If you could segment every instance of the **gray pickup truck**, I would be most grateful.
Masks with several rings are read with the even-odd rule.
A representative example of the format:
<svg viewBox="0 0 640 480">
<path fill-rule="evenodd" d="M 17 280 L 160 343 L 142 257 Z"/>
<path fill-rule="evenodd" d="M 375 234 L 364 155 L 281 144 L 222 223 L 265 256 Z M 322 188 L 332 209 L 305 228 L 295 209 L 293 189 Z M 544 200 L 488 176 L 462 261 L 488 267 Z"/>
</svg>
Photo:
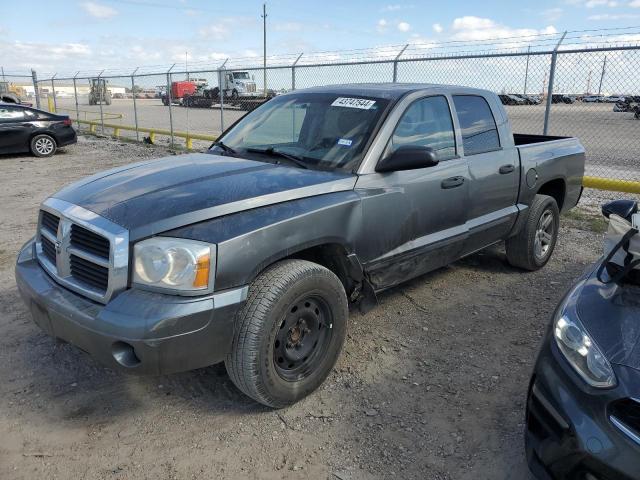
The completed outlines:
<svg viewBox="0 0 640 480">
<path fill-rule="evenodd" d="M 577 139 L 513 134 L 500 99 L 491 92 L 463 87 L 417 84 L 360 84 L 299 90 L 274 98 L 230 127 L 206 153 L 194 153 L 129 165 L 89 177 L 58 191 L 41 204 L 36 235 L 18 253 L 16 283 L 37 324 L 50 335 L 74 344 L 108 366 L 130 372 L 162 374 L 199 368 L 224 361 L 231 379 L 243 393 L 270 407 L 284 407 L 311 393 L 324 381 L 338 358 L 345 338 L 350 303 L 368 309 L 375 305 L 376 293 L 503 240 L 510 264 L 529 271 L 540 268 L 549 260 L 557 240 L 560 211 L 574 207 L 580 198 L 585 151 Z"/>
</svg>

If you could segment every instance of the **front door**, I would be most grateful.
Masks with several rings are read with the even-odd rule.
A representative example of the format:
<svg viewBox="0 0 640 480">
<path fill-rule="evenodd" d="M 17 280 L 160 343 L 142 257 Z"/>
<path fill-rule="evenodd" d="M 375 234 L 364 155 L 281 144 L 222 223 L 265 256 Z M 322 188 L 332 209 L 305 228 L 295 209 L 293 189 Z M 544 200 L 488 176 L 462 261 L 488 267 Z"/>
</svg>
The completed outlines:
<svg viewBox="0 0 640 480">
<path fill-rule="evenodd" d="M 362 196 L 363 223 L 357 249 L 370 280 L 376 289 L 386 288 L 431 270 L 444 266 L 457 258 L 460 253 L 466 234 L 465 224 L 468 193 L 468 169 L 465 159 L 457 155 L 453 123 L 448 101 L 445 96 L 438 95 L 418 99 L 409 105 L 399 121 L 382 158 L 402 145 L 419 145 L 432 148 L 436 152 L 439 162 L 436 166 L 411 170 L 361 175 L 356 185 L 356 191 Z"/>
</svg>

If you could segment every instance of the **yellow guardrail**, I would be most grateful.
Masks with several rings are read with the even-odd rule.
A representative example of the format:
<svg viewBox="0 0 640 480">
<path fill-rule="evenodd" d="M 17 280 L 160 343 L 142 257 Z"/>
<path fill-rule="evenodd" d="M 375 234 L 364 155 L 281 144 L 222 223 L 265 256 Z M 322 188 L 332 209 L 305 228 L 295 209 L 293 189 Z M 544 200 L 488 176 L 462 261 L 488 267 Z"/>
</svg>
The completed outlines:
<svg viewBox="0 0 640 480">
<path fill-rule="evenodd" d="M 92 133 L 96 133 L 98 127 L 113 128 L 113 137 L 119 138 L 121 130 L 136 131 L 136 126 L 114 124 L 105 122 L 104 124 L 98 121 L 92 121 L 75 119 L 75 123 L 89 125 L 89 131 Z M 188 132 L 174 131 L 173 134 L 174 137 L 184 138 L 186 141 L 186 148 L 190 150 L 193 148 L 193 140 L 202 140 L 214 142 L 219 135 L 211 135 Z M 171 131 L 167 129 L 143 127 L 137 127 L 138 132 L 148 133 L 151 143 L 154 143 L 156 134 L 157 135 L 171 136 Z"/>
<path fill-rule="evenodd" d="M 640 194 L 640 181 L 635 181 L 605 178 L 586 176 L 583 179 L 583 186 L 586 188 L 593 188 L 595 189 L 612 191 L 629 193 Z"/>
</svg>

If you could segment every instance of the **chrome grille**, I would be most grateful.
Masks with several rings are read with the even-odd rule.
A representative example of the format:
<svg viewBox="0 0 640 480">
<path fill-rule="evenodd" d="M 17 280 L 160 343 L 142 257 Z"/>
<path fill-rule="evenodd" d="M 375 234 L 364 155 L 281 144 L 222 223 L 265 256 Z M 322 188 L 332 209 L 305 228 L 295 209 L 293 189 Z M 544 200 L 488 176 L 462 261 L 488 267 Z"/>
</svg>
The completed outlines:
<svg viewBox="0 0 640 480">
<path fill-rule="evenodd" d="M 93 300 L 106 303 L 115 295 L 127 287 L 128 271 L 128 230 L 86 209 L 58 199 L 48 199 L 42 204 L 36 239 L 36 251 L 41 266 L 59 283 Z"/>
<path fill-rule="evenodd" d="M 70 241 L 70 245 L 75 248 L 88 251 L 90 253 L 100 257 L 108 259 L 109 258 L 110 246 L 109 240 L 86 229 L 76 224 L 71 225 Z"/>
<path fill-rule="evenodd" d="M 256 92 L 256 84 L 254 83 L 248 83 L 246 87 L 247 87 L 247 92 L 251 93 Z"/>
<path fill-rule="evenodd" d="M 78 256 L 71 254 L 70 257 L 70 267 L 71 275 L 78 280 L 98 289 L 101 291 L 106 291 L 108 284 L 108 279 L 109 269 L 105 267 L 95 264 Z"/>
<path fill-rule="evenodd" d="M 56 255 L 55 246 L 53 242 L 46 237 L 43 236 L 41 239 L 43 252 L 46 257 L 52 264 L 56 264 Z"/>
<path fill-rule="evenodd" d="M 42 211 L 42 227 L 45 228 L 54 235 L 58 235 L 57 234 L 59 223 L 60 218 L 46 211 Z"/>
</svg>

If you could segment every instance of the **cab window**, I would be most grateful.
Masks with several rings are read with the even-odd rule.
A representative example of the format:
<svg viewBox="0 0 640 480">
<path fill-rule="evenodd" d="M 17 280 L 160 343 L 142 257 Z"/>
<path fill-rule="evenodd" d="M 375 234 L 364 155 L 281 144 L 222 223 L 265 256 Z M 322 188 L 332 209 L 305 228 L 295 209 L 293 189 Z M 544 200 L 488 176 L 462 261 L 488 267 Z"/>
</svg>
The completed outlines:
<svg viewBox="0 0 640 480">
<path fill-rule="evenodd" d="M 420 99 L 411 104 L 407 109 L 400 120 L 391 138 L 388 149 L 389 153 L 399 147 L 405 145 L 429 147 L 435 151 L 437 159 L 441 161 L 456 157 L 456 149 L 454 129 L 451 115 L 447 99 L 443 96 L 433 96 Z"/>
<path fill-rule="evenodd" d="M 501 148 L 499 136 L 495 120 L 489 105 L 484 97 L 476 95 L 454 95 L 453 99 L 461 130 L 464 151 L 464 155 L 468 156 L 497 150 Z"/>
</svg>

